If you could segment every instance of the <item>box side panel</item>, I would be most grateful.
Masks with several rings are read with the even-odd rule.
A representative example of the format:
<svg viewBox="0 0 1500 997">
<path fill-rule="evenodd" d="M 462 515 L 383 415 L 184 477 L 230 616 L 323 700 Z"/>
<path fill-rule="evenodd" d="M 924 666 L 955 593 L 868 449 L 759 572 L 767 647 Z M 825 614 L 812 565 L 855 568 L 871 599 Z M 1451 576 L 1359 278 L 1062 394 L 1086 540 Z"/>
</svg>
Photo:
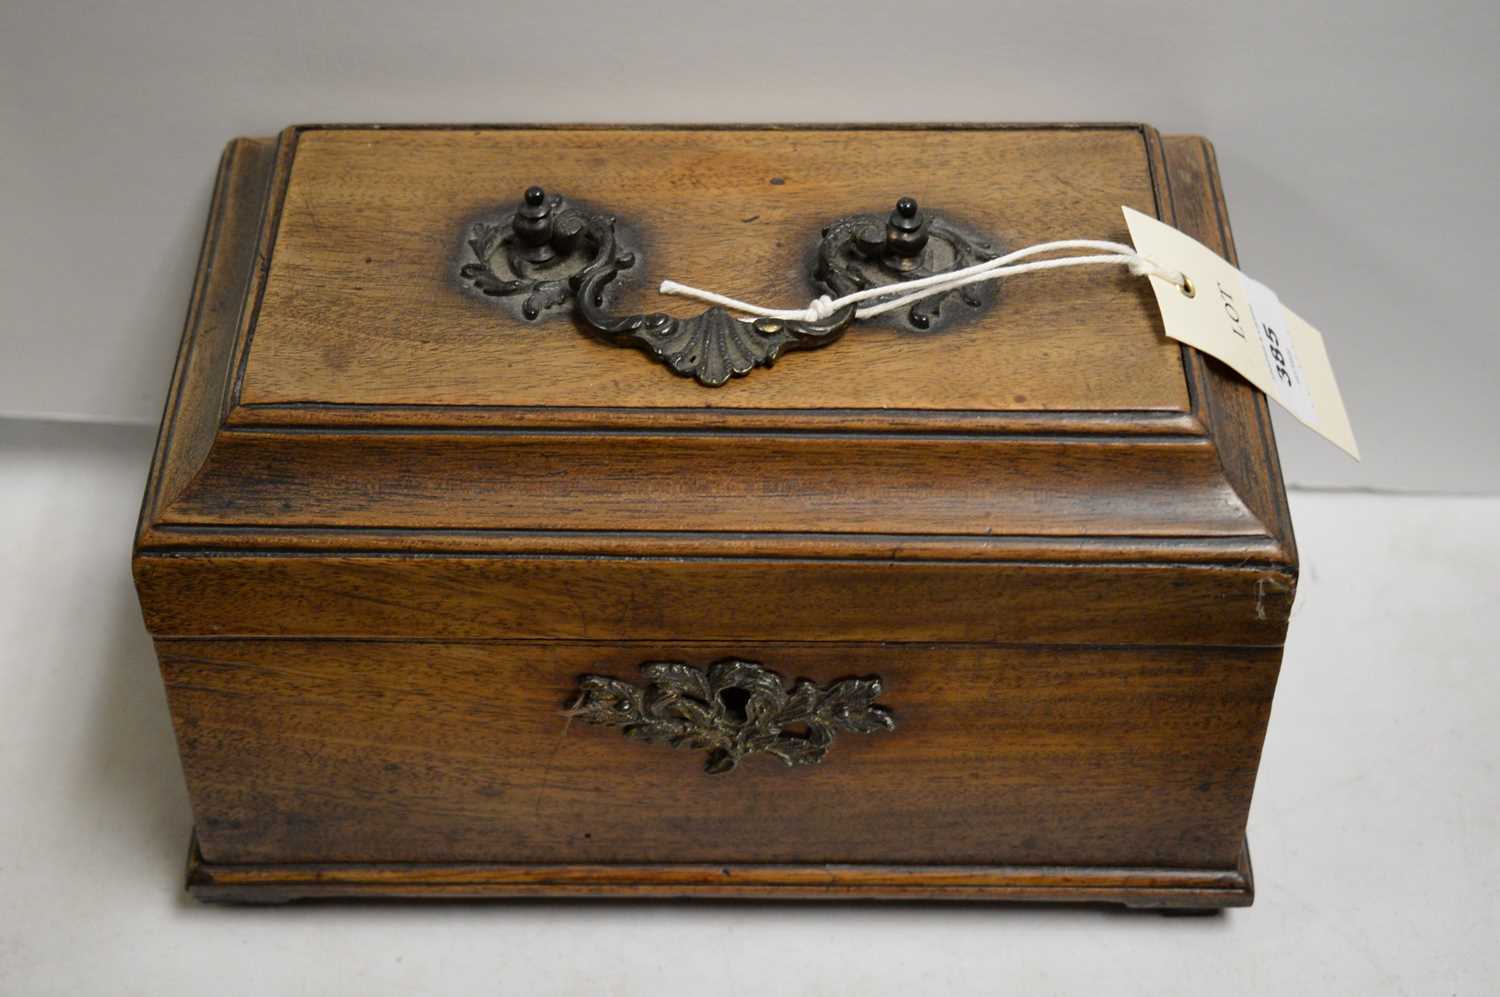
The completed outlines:
<svg viewBox="0 0 1500 997">
<path fill-rule="evenodd" d="M 158 645 L 206 859 L 212 863 L 425 862 L 554 863 L 826 863 L 1119 866 L 1234 870 L 1239 862 L 1249 801 L 1280 659 L 1279 649 L 1079 648 L 909 644 L 406 642 L 160 640 Z M 586 673 L 642 684 L 641 662 L 664 660 L 703 666 L 729 656 L 756 660 L 782 677 L 825 684 L 855 676 L 879 676 L 896 729 L 877 733 L 838 732 L 822 764 L 787 767 L 768 755 L 751 755 L 726 774 L 705 772 L 706 751 L 631 740 L 616 727 L 588 725 L 563 713 Z"/>
</svg>

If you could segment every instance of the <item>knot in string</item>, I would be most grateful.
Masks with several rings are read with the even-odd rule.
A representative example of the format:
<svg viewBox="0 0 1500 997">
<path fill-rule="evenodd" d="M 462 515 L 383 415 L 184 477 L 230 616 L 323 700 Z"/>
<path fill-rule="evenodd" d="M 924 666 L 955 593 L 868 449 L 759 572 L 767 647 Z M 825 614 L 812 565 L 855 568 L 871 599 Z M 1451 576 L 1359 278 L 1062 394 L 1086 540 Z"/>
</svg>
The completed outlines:
<svg viewBox="0 0 1500 997">
<path fill-rule="evenodd" d="M 825 294 L 812 300 L 806 310 L 804 320 L 811 323 L 817 323 L 826 320 L 838 311 L 840 307 L 831 296 Z"/>
</svg>

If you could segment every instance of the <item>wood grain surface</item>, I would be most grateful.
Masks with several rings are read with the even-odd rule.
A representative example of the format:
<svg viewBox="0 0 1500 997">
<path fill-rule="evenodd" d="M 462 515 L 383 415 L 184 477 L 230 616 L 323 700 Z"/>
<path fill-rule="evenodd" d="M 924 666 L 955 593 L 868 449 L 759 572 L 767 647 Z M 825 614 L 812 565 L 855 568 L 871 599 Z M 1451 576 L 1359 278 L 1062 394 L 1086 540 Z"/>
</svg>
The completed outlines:
<svg viewBox="0 0 1500 997">
<path fill-rule="evenodd" d="M 703 752 L 632 741 L 615 729 L 572 722 L 561 712 L 585 673 L 639 681 L 639 663 L 661 659 L 700 665 L 748 651 L 745 643 L 160 641 L 157 647 L 195 801 L 202 854 L 213 862 L 337 862 L 824 863 L 1137 866 L 1233 869 L 1238 857 L 1280 650 L 765 642 L 748 649 L 766 668 L 822 684 L 853 676 L 880 675 L 897 728 L 887 734 L 839 734 L 822 765 L 790 769 L 766 756 L 750 757 L 727 775 L 705 774 Z"/>
<path fill-rule="evenodd" d="M 181 553 L 140 559 L 136 575 L 150 630 L 161 636 L 285 636 L 494 638 L 543 637 L 609 640 L 638 638 L 713 637 L 753 641 L 779 637 L 802 640 L 908 640 L 1280 646 L 1285 637 L 1296 580 L 1277 564 L 1217 565 L 1038 563 L 981 560 L 892 562 L 869 559 L 846 560 L 765 558 L 514 556 L 293 555 Z"/>
<path fill-rule="evenodd" d="M 864 323 L 832 348 L 793 357 L 711 392 L 643 358 L 583 335 L 568 317 L 525 323 L 496 301 L 460 291 L 455 273 L 472 220 L 506 213 L 533 182 L 607 210 L 642 246 L 617 309 L 692 315 L 705 307 L 654 293 L 665 277 L 782 307 L 803 306 L 814 294 L 808 264 L 823 227 L 848 214 L 886 214 L 904 193 L 987 234 L 1008 250 L 1064 237 L 1127 240 L 1120 205 L 1155 214 L 1159 207 L 1150 144 L 1138 126 L 1089 129 L 665 129 L 303 130 L 284 140 L 296 143 L 239 399 L 245 406 L 293 403 L 430 406 L 594 406 L 966 410 L 1185 410 L 1188 405 L 1178 348 L 1158 335 L 1150 288 L 1118 267 L 1042 275 L 1007 282 L 1001 306 L 976 319 L 927 334 L 901 330 L 894 321 Z"/>
</svg>

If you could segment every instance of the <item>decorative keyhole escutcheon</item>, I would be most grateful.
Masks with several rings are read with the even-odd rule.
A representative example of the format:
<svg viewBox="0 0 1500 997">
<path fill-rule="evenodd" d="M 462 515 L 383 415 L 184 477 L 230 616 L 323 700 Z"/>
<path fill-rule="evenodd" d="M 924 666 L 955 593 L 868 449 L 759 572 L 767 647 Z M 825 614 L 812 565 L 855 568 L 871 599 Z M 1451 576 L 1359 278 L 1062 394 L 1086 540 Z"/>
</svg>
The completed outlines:
<svg viewBox="0 0 1500 997">
<path fill-rule="evenodd" d="M 649 662 L 640 667 L 646 681 L 642 686 L 602 675 L 584 675 L 567 714 L 593 724 L 620 727 L 625 735 L 647 742 L 708 751 L 705 769 L 710 775 L 728 772 L 747 756 L 759 753 L 775 756 L 788 766 L 822 763 L 837 732 L 874 733 L 895 730 L 895 719 L 888 708 L 874 702 L 883 689 L 879 677 L 848 678 L 823 686 L 801 679 L 789 691 L 778 674 L 754 662 L 728 658 L 703 669 L 677 662 Z"/>
</svg>

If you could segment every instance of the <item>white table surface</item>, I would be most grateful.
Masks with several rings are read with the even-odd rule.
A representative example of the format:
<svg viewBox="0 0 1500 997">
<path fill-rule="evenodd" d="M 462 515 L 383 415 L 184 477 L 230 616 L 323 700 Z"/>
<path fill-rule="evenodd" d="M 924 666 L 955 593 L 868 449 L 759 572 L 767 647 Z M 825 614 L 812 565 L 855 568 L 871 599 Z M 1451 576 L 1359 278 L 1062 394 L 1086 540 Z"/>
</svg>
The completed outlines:
<svg viewBox="0 0 1500 997">
<path fill-rule="evenodd" d="M 1249 827 L 1259 893 L 1254 907 L 1209 918 L 1175 919 L 1094 907 L 540 902 L 227 908 L 196 904 L 180 890 L 190 815 L 156 667 L 129 577 L 128 550 L 153 434 L 142 430 L 0 422 L 0 994 L 692 994 L 1077 993 L 1495 994 L 1500 991 L 1500 668 L 1494 633 L 1500 612 L 1500 499 L 1297 493 L 1292 497 L 1304 572 Z"/>
</svg>

